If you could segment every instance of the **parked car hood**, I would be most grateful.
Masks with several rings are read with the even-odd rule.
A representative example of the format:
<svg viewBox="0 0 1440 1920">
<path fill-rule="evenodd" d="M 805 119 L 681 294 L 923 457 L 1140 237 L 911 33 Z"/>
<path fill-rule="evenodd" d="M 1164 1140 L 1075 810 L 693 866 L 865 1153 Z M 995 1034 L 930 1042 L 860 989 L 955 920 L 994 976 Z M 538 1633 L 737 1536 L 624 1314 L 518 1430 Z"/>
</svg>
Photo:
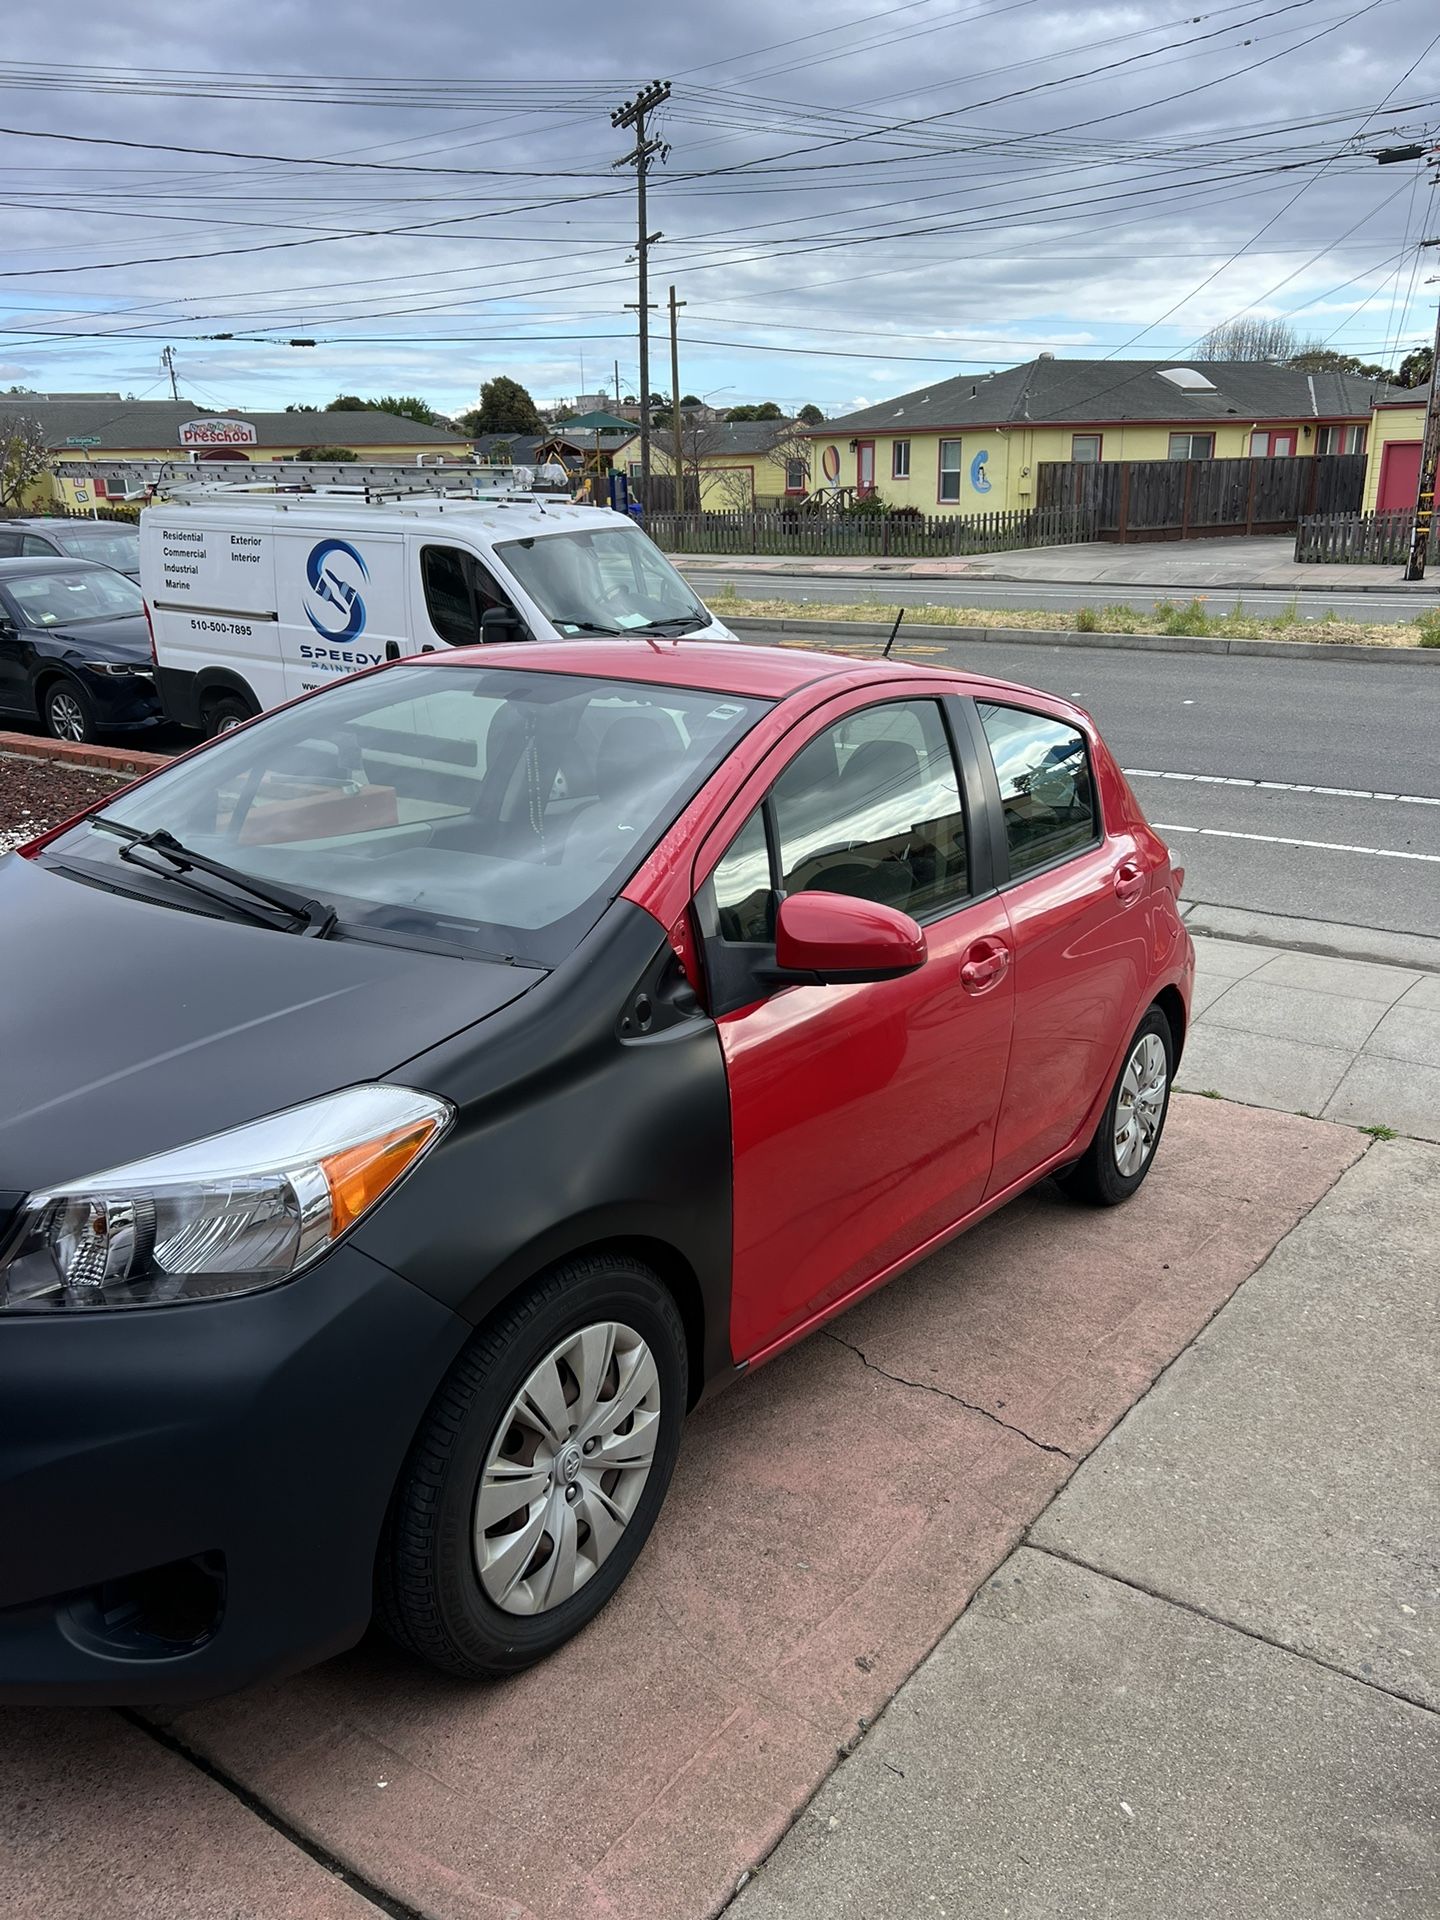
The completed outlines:
<svg viewBox="0 0 1440 1920">
<path fill-rule="evenodd" d="M 509 1003 L 546 976 L 536 969 L 343 939 L 317 940 L 112 895 L 13 855 L 0 860 L 0 1210 L 7 1197 L 207 1136 L 354 1083 L 384 1078 L 404 1062 Z"/>
<path fill-rule="evenodd" d="M 128 661 L 149 667 L 152 659 L 147 624 L 142 615 L 65 624 L 31 630 L 31 637 L 51 641 L 81 656 Z"/>
</svg>

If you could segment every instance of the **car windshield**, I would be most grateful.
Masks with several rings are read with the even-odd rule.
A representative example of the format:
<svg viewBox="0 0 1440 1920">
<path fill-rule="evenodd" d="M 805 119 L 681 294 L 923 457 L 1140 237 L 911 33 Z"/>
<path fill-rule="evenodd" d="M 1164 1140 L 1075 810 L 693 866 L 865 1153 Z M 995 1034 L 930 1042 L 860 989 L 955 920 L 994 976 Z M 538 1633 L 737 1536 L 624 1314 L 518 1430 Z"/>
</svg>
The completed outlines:
<svg viewBox="0 0 1440 1920">
<path fill-rule="evenodd" d="M 136 585 L 120 573 L 99 567 L 17 575 L 6 580 L 6 590 L 29 626 L 40 629 L 143 615 L 143 601 Z"/>
<path fill-rule="evenodd" d="M 88 559 L 129 574 L 139 573 L 139 531 L 112 527 L 90 531 L 73 528 L 51 531 L 50 536 L 61 551 L 70 557 Z"/>
<path fill-rule="evenodd" d="M 597 528 L 542 535 L 498 544 L 495 552 L 561 634 L 589 631 L 625 632 L 661 628 L 695 631 L 710 624 L 710 616 L 697 596 L 648 538 L 630 523 Z"/>
<path fill-rule="evenodd" d="M 104 818 L 144 833 L 164 829 L 193 852 L 335 907 L 342 937 L 368 934 L 552 967 L 570 953 L 700 784 L 766 710 L 769 703 L 712 692 L 540 671 L 431 665 L 398 667 L 343 683 L 236 732 L 115 801 Z M 50 845 L 46 858 L 135 882 L 121 838 L 82 823 Z"/>
</svg>

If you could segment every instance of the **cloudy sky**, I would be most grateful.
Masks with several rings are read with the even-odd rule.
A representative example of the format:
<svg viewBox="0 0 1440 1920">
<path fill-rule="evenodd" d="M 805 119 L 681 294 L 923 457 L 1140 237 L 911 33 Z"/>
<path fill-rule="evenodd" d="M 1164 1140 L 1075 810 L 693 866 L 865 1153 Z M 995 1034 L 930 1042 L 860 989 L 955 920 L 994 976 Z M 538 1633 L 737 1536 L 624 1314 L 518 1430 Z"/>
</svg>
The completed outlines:
<svg viewBox="0 0 1440 1920">
<path fill-rule="evenodd" d="M 637 389 L 634 187 L 609 110 L 654 76 L 674 89 L 654 124 L 670 150 L 651 183 L 652 298 L 681 297 L 682 389 L 715 397 L 847 410 L 930 380 L 1034 356 L 1179 358 L 1207 327 L 1241 313 L 1289 316 L 1301 336 L 1391 364 L 1432 332 L 1440 271 L 1440 201 L 1433 164 L 1377 165 L 1378 148 L 1440 135 L 1440 15 L 1433 0 L 1253 0 L 1192 10 L 1171 0 L 789 0 L 732 0 L 714 10 L 659 0 L 548 0 L 526 7 L 434 0 L 421 7 L 342 0 L 225 0 L 181 10 L 170 0 L 109 0 L 66 45 L 44 6 L 12 13 L 0 62 L 0 386 L 168 394 L 158 355 L 173 344 L 183 394 L 205 405 L 260 409 L 351 392 L 416 392 L 446 411 L 473 404 L 481 380 L 503 370 L 547 400 L 606 385 Z M 664 315 L 656 315 L 651 386 L 669 388 Z"/>
</svg>

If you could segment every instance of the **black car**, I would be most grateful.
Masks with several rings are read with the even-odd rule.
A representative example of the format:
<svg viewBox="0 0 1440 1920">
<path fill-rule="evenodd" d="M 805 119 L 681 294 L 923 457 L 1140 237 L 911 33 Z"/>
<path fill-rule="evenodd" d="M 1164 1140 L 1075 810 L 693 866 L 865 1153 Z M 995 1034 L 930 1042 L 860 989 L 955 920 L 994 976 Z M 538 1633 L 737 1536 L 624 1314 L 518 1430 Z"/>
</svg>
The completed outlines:
<svg viewBox="0 0 1440 1920">
<path fill-rule="evenodd" d="M 73 742 L 89 742 L 102 733 L 130 732 L 155 726 L 161 718 L 148 625 L 140 590 L 120 572 L 98 562 L 0 558 L 0 724 L 9 714 L 40 719 L 52 736 Z"/>
<path fill-rule="evenodd" d="M 140 554 L 138 527 L 118 522 L 50 516 L 27 516 L 0 521 L 0 558 L 75 558 L 98 562 L 139 580 Z"/>
</svg>

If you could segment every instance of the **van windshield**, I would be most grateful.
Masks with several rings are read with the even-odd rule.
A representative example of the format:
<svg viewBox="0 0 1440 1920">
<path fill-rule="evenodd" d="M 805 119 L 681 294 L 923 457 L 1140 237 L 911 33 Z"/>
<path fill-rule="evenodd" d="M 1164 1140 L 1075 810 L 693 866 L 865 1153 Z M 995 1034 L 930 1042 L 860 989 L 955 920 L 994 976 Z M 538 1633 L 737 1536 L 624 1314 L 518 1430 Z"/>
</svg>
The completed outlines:
<svg viewBox="0 0 1440 1920">
<path fill-rule="evenodd" d="M 498 544 L 494 551 L 561 634 L 662 631 L 671 635 L 698 630 L 710 624 L 710 616 L 691 588 L 642 531 L 625 522 L 596 528 L 541 535 Z"/>
<path fill-rule="evenodd" d="M 342 683 L 220 740 L 115 801 L 103 818 L 145 834 L 162 828 L 192 852 L 334 908 L 342 937 L 371 935 L 550 967 L 570 953 L 711 771 L 767 710 L 768 702 L 712 692 L 549 672 L 431 665 L 397 667 Z M 164 899 L 167 882 L 142 880 L 122 857 L 125 841 L 83 822 L 51 844 L 43 858 L 88 871 L 103 863 L 106 879 Z"/>
</svg>

